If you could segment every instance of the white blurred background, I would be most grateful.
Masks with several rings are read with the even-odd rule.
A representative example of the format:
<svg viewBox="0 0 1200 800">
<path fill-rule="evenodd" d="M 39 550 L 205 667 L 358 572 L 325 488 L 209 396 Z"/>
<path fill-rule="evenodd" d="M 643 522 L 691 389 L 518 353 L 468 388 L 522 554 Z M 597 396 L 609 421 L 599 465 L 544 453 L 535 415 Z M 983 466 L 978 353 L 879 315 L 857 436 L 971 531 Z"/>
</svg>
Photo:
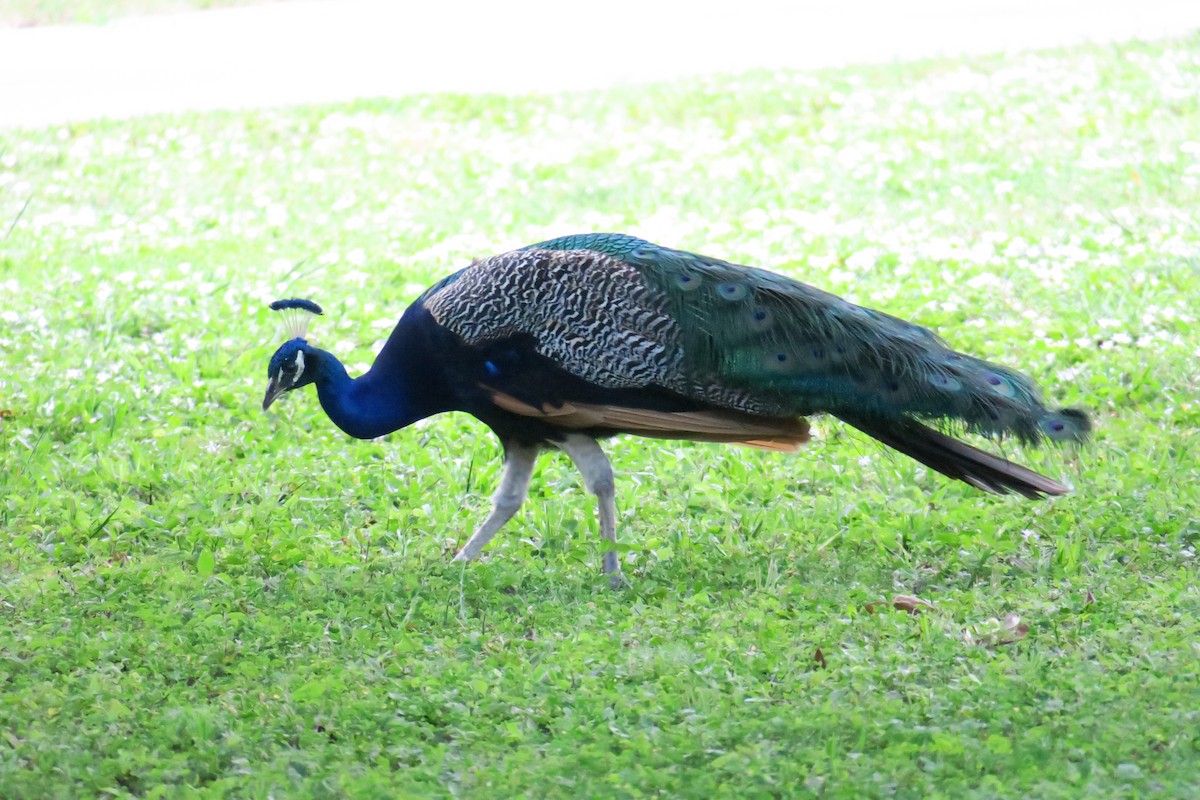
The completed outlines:
<svg viewBox="0 0 1200 800">
<path fill-rule="evenodd" d="M 653 3 L 642 0 L 613 0 L 585 5 L 546 0 L 504 3 L 470 0 L 423 4 L 380 0 L 292 0 L 256 5 L 120 17 L 95 25 L 38 25 L 0 28 L 0 128 L 38 126 L 68 121 L 171 111 L 264 107 L 443 91 L 523 93 L 595 88 L 757 68 L 811 68 L 1051 47 L 1070 44 L 1182 36 L 1200 28 L 1200 0 L 940 0 L 817 2 Z"/>
</svg>

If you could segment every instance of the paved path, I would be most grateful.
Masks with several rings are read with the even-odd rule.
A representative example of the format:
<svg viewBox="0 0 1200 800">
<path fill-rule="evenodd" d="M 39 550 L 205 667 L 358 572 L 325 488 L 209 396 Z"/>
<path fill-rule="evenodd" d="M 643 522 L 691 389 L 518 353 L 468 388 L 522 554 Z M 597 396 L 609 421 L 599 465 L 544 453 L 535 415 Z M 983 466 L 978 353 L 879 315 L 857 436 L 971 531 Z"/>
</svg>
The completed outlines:
<svg viewBox="0 0 1200 800">
<path fill-rule="evenodd" d="M 107 25 L 0 29 L 0 128 L 193 109 L 248 108 L 442 91 L 520 93 L 583 89 L 761 67 L 811 68 L 1099 42 L 1179 36 L 1200 28 L 1200 0 L 803 0 L 670 3 L 653 0 L 610 0 L 581 4 L 560 0 L 447 0 L 438 3 L 397 0 L 296 0 L 265 5 L 124 19 Z"/>
</svg>

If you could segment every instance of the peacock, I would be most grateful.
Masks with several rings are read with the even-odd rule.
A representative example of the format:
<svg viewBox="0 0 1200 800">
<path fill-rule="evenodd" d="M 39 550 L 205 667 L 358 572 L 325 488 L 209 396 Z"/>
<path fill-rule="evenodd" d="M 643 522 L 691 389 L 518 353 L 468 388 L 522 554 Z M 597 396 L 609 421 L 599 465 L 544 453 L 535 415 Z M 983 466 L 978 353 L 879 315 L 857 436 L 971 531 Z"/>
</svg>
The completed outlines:
<svg viewBox="0 0 1200 800">
<path fill-rule="evenodd" d="M 603 571 L 619 582 L 613 470 L 598 441 L 616 434 L 729 443 L 789 452 L 809 440 L 808 416 L 829 414 L 928 467 L 986 492 L 1039 497 L 1067 493 L 1066 485 L 954 438 L 959 431 L 1014 438 L 1022 444 L 1082 442 L 1091 430 L 1088 416 L 1078 408 L 1048 409 L 1032 381 L 1018 372 L 954 351 L 925 327 L 858 305 L 782 275 L 662 246 L 623 233 L 563 236 L 475 262 L 431 286 L 404 312 L 368 372 L 352 379 L 338 358 L 306 341 L 307 323 L 323 310 L 309 299 L 277 300 L 270 308 L 287 313 L 287 340 L 270 359 L 264 411 L 284 392 L 314 383 L 324 412 L 345 434 L 364 439 L 380 437 L 441 412 L 466 411 L 491 428 L 503 446 L 503 469 L 490 512 L 454 559 L 469 563 L 514 515 L 526 498 L 538 453 L 556 447 L 572 460 L 598 505 Z"/>
</svg>

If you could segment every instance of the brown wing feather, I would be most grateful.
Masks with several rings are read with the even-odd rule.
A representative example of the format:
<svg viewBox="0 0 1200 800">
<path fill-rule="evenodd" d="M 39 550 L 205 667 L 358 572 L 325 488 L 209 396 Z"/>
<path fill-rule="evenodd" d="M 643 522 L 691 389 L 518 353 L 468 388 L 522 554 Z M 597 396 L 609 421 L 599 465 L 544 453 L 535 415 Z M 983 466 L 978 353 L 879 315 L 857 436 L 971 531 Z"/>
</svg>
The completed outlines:
<svg viewBox="0 0 1200 800">
<path fill-rule="evenodd" d="M 491 399 L 499 408 L 524 416 L 550 418 L 555 426 L 571 429 L 608 429 L 656 438 L 678 438 L 738 444 L 775 451 L 793 451 L 809 440 L 809 426 L 803 418 L 767 418 L 726 410 L 713 410 L 689 412 L 668 412 L 628 407 L 579 403 L 565 403 L 560 406 L 533 406 L 504 393 L 492 390 Z"/>
</svg>

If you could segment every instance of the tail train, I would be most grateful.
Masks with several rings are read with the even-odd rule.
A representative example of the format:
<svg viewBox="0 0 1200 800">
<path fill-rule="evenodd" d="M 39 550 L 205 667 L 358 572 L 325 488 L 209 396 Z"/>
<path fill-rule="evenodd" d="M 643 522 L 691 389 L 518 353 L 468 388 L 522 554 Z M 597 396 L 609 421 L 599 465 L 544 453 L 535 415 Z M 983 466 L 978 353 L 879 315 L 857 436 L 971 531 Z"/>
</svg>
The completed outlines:
<svg viewBox="0 0 1200 800">
<path fill-rule="evenodd" d="M 972 446 L 910 418 L 884 418 L 838 414 L 842 420 L 886 445 L 951 478 L 963 481 L 983 491 L 1000 494 L 1015 493 L 1031 499 L 1067 494 L 1071 489 L 1060 482 Z M 1076 419 L 1087 419 L 1080 413 L 1069 409 L 1058 413 Z"/>
</svg>

